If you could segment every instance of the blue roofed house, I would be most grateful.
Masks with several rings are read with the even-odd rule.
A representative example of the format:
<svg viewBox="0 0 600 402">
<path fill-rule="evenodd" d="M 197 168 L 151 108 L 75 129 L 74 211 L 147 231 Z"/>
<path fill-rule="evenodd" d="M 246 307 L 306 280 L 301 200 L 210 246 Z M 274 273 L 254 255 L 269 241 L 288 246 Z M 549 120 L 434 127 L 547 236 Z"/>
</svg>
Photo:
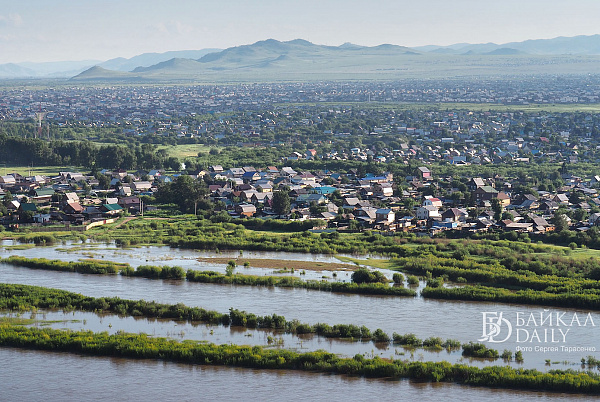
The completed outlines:
<svg viewBox="0 0 600 402">
<path fill-rule="evenodd" d="M 259 173 L 255 171 L 248 171 L 250 172 L 246 172 L 242 175 L 242 179 L 246 182 L 253 182 L 258 180 L 262 178 L 261 177 Z"/>
<path fill-rule="evenodd" d="M 326 195 L 328 195 L 334 193 L 337 189 L 337 188 L 330 186 L 322 186 L 318 187 L 314 187 L 313 191 L 317 194 Z"/>
<path fill-rule="evenodd" d="M 326 203 L 327 199 L 324 195 L 311 193 L 312 194 L 300 194 L 296 199 L 296 203 L 300 205 L 308 205 L 314 202 L 317 204 L 321 204 Z"/>
</svg>

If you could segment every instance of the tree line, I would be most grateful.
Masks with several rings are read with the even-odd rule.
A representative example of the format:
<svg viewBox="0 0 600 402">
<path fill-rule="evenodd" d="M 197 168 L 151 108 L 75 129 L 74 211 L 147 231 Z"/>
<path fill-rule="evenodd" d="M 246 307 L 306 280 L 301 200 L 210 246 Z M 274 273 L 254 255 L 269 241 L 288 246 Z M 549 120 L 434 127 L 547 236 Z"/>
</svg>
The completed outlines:
<svg viewBox="0 0 600 402">
<path fill-rule="evenodd" d="M 149 144 L 142 144 L 132 147 L 111 144 L 99 145 L 89 141 L 68 141 L 13 137 L 0 132 L 0 161 L 8 164 L 19 165 L 28 165 L 32 163 L 36 166 L 81 166 L 89 169 L 100 168 L 144 169 L 163 168 L 169 160 L 165 151 Z"/>
</svg>

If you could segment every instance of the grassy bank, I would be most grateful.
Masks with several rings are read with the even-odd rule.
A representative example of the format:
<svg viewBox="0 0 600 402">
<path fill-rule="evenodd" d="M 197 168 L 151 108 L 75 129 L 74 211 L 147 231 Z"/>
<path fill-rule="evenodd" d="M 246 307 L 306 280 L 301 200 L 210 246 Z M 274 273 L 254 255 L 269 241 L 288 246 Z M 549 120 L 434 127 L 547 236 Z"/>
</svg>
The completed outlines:
<svg viewBox="0 0 600 402">
<path fill-rule="evenodd" d="M 120 273 L 125 276 L 142 277 L 150 279 L 170 279 L 181 280 L 185 279 L 191 282 L 248 286 L 270 286 L 296 288 L 334 292 L 360 294 L 415 297 L 416 293 L 414 290 L 382 283 L 352 283 L 305 280 L 294 277 L 248 275 L 238 274 L 227 275 L 212 271 L 189 270 L 185 272 L 181 267 L 143 265 L 135 269 L 128 264 L 95 260 L 76 262 L 69 262 L 39 258 L 29 258 L 14 256 L 4 259 L 0 260 L 0 262 L 22 267 L 68 272 L 73 272 L 89 274 L 115 274 Z"/>
<path fill-rule="evenodd" d="M 454 382 L 468 385 L 549 391 L 594 394 L 600 393 L 600 376 L 591 373 L 568 370 L 554 370 L 544 373 L 538 371 L 495 366 L 480 368 L 445 362 L 408 362 L 400 360 L 374 358 L 368 359 L 360 355 L 346 359 L 323 351 L 300 353 L 288 350 L 272 350 L 254 346 L 221 345 L 193 342 L 179 342 L 163 338 L 153 338 L 143 334 L 118 333 L 113 335 L 83 331 L 78 332 L 30 328 L 0 324 L 0 345 L 14 347 L 41 350 L 59 351 L 99 356 L 113 356 L 140 359 L 158 359 L 185 363 L 243 367 L 258 369 L 281 369 L 387 378 L 407 378 L 420 381 L 441 382 Z"/>
</svg>

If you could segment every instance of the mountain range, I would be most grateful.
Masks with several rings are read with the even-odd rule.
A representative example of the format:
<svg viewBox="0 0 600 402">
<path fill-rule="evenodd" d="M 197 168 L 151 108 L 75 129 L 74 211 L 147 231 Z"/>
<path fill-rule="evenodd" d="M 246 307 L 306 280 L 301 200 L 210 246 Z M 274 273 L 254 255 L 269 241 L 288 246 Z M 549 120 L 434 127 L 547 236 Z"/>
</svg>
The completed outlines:
<svg viewBox="0 0 600 402">
<path fill-rule="evenodd" d="M 301 39 L 283 42 L 272 39 L 226 49 L 206 49 L 143 54 L 130 58 L 117 58 L 105 61 L 92 60 L 69 62 L 0 64 L 0 78 L 69 78 L 75 81 L 171 81 L 226 82 L 257 82 L 269 80 L 308 80 L 331 79 L 343 80 L 366 79 L 428 78 L 538 74 L 600 74 L 600 35 L 564 37 L 498 44 L 458 44 L 447 46 L 425 46 L 412 48 L 387 44 L 370 47 L 346 43 L 340 46 L 317 45 Z"/>
</svg>

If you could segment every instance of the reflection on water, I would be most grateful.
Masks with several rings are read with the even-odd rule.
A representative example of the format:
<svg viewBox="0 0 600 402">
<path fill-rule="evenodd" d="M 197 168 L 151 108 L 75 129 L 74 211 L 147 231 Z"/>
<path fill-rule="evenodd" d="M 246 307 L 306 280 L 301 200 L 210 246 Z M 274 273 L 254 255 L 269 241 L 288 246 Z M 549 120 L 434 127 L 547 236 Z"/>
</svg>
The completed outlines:
<svg viewBox="0 0 600 402">
<path fill-rule="evenodd" d="M 488 400 L 513 400 L 526 401 L 544 399 L 571 399 L 590 400 L 591 396 L 584 396 L 469 387 L 452 384 L 417 383 L 405 380 L 384 380 L 277 370 L 258 370 L 179 364 L 148 360 L 128 360 L 115 358 L 93 357 L 57 353 L 0 348 L 0 379 L 2 399 L 16 401 L 57 401 L 74 400 L 97 401 L 194 401 L 198 400 L 217 401 L 280 400 L 295 401 L 402 400 L 460 400 L 466 402 Z"/>
<path fill-rule="evenodd" d="M 55 259 L 65 261 L 75 261 L 92 258 L 118 262 L 126 262 L 135 267 L 142 265 L 155 265 L 180 266 L 185 269 L 208 270 L 225 273 L 226 263 L 209 261 L 214 258 L 229 258 L 238 260 L 237 272 L 250 275 L 279 275 L 300 277 L 306 279 L 349 282 L 351 273 L 341 270 L 336 272 L 337 279 L 331 271 L 312 271 L 308 269 L 296 269 L 294 273 L 289 272 L 285 273 L 278 272 L 285 264 L 278 269 L 254 267 L 243 267 L 244 259 L 259 259 L 281 261 L 295 261 L 336 264 L 343 265 L 341 261 L 332 255 L 285 252 L 250 251 L 221 251 L 217 254 L 213 251 L 177 249 L 166 246 L 144 246 L 128 249 L 117 248 L 113 243 L 104 244 L 92 243 L 79 243 L 67 242 L 66 244 L 48 247 L 35 247 L 22 250 L 9 248 L 19 244 L 11 240 L 2 240 L 0 244 L 0 257 L 15 255 L 31 258 L 40 258 Z M 380 270 L 391 279 L 393 272 L 388 270 Z M 361 256 L 360 258 L 371 258 L 376 259 L 381 257 L 373 256 Z"/>
<path fill-rule="evenodd" d="M 117 276 L 95 276 L 18 268 L 5 264 L 0 264 L 0 282 L 44 286 L 72 291 L 95 297 L 114 296 L 133 300 L 143 299 L 172 304 L 181 303 L 226 313 L 231 307 L 260 315 L 278 314 L 305 323 L 351 324 L 364 325 L 373 330 L 380 328 L 390 335 L 395 332 L 399 334 L 413 333 L 422 339 L 431 336 L 454 339 L 464 342 L 475 341 L 482 337 L 482 313 L 500 311 L 507 315 L 513 315 L 520 311 L 527 317 L 531 312 L 538 316 L 544 311 L 544 307 L 503 304 L 429 300 L 418 297 L 410 298 L 339 294 L 299 289 L 236 286 L 193 283 L 185 281 L 167 281 Z M 551 351 L 546 353 L 533 350 L 523 352 L 525 360 L 523 367 L 547 370 L 546 360 L 551 360 L 551 368 L 563 368 L 562 362 L 577 363 L 582 357 L 593 355 L 598 358 L 598 354 L 587 352 Z M 320 348 L 345 355 L 360 353 L 380 354 L 387 357 L 397 352 L 395 348 L 386 348 L 379 345 L 351 343 L 347 345 L 319 338 Z M 597 340 L 597 327 L 570 327 L 568 346 L 595 347 Z M 44 247 L 25 250 L 0 250 L 0 256 L 18 254 L 28 257 L 67 258 L 78 259 L 82 257 L 76 253 L 62 253 L 53 248 Z M 148 249 L 148 254 L 157 257 L 163 252 L 171 253 L 183 261 L 189 256 L 198 256 L 197 252 L 157 247 Z M 122 256 L 121 260 L 129 262 L 140 258 L 140 249 L 125 250 L 113 249 Z M 512 339 L 506 342 L 487 345 L 502 352 L 504 348 L 515 352 L 517 346 L 525 346 Z M 237 338 L 229 332 L 218 339 L 218 343 L 237 342 Z M 433 355 L 424 351 L 422 358 L 426 360 L 437 360 L 445 358 L 442 353 Z M 285 338 L 284 344 L 291 347 L 298 346 L 298 339 Z M 567 309 L 546 308 L 546 313 L 559 314 Z M 600 327 L 600 314 L 593 312 L 592 316 L 595 323 Z M 419 359 L 421 351 L 417 351 L 412 358 Z M 195 257 L 190 257 L 189 264 L 196 264 Z M 146 332 L 151 333 L 156 330 L 149 327 Z M 101 253 L 111 253 L 104 248 Z M 583 316 L 588 312 L 579 311 Z M 106 259 L 112 259 L 106 254 Z"/>
<path fill-rule="evenodd" d="M 361 354 L 367 357 L 379 356 L 383 358 L 393 358 L 397 360 L 416 361 L 448 361 L 452 363 L 466 363 L 481 367 L 489 364 L 489 360 L 462 358 L 460 350 L 449 351 L 445 350 L 437 351 L 422 349 L 404 348 L 386 343 L 376 343 L 369 341 L 357 341 L 319 337 L 313 334 L 292 335 L 279 331 L 263 329 L 250 329 L 241 327 L 214 325 L 158 319 L 149 319 L 137 317 L 127 317 L 110 314 L 100 314 L 76 311 L 66 312 L 51 310 L 39 310 L 33 313 L 0 312 L 0 317 L 8 317 L 33 320 L 28 326 L 39 328 L 49 328 L 65 330 L 87 330 L 95 332 L 105 332 L 112 334 L 122 331 L 133 333 L 144 333 L 151 336 L 172 338 L 178 340 L 188 340 L 205 341 L 217 344 L 255 345 L 276 348 L 292 349 L 301 352 L 322 350 L 348 357 Z M 493 364 L 502 364 L 501 359 Z"/>
</svg>

